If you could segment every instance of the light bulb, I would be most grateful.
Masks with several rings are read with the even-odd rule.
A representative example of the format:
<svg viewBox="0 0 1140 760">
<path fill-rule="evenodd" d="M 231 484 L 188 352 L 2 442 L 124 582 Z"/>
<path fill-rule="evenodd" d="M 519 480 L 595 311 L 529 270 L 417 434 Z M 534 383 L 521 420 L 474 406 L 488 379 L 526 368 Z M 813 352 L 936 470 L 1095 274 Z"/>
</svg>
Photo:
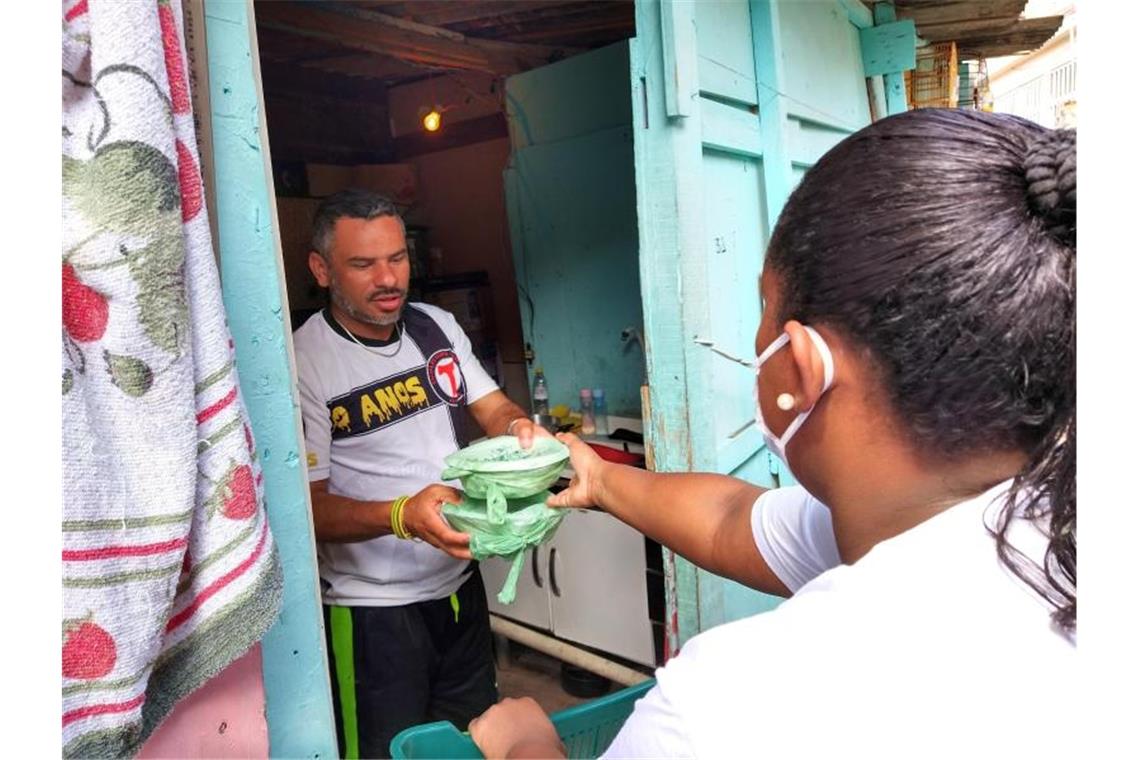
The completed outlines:
<svg viewBox="0 0 1140 760">
<path fill-rule="evenodd" d="M 424 116 L 422 121 L 424 129 L 429 132 L 434 132 L 440 129 L 441 123 L 441 115 L 438 110 L 432 110 Z"/>
</svg>

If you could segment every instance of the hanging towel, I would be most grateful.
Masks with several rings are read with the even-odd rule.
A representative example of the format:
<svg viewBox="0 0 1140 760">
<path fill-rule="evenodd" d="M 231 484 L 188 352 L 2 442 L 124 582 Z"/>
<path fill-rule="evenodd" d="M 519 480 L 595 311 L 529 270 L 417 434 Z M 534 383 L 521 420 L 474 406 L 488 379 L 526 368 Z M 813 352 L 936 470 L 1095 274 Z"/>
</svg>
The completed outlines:
<svg viewBox="0 0 1140 760">
<path fill-rule="evenodd" d="M 63 0 L 63 254 L 62 273 L 63 511 L 62 736 L 64 757 L 131 757 L 177 702 L 248 650 L 274 621 L 280 605 L 282 578 L 263 503 L 262 474 L 237 378 L 206 212 L 182 40 L 180 0 Z"/>
</svg>

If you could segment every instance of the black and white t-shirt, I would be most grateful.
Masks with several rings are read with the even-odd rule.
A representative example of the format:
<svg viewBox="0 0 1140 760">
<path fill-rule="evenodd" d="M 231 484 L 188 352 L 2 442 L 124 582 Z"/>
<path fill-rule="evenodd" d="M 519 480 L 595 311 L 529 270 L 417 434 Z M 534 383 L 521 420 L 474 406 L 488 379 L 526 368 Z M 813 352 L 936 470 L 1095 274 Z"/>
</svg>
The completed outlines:
<svg viewBox="0 0 1140 760">
<path fill-rule="evenodd" d="M 408 303 L 400 323 L 401 340 L 394 337 L 385 344 L 362 340 L 369 348 L 357 344 L 325 310 L 312 316 L 293 334 L 310 482 L 328 479 L 330 493 L 360 500 L 388 500 L 415 493 L 440 479 L 445 457 L 460 448 L 461 415 L 467 414 L 464 407 L 498 388 L 473 354 L 469 340 L 451 314 L 437 307 L 420 303 Z M 355 543 L 317 543 L 324 602 L 349 606 L 390 606 L 446 597 L 461 585 L 467 562 L 455 559 L 424 542 L 403 541 L 390 535 Z"/>
</svg>

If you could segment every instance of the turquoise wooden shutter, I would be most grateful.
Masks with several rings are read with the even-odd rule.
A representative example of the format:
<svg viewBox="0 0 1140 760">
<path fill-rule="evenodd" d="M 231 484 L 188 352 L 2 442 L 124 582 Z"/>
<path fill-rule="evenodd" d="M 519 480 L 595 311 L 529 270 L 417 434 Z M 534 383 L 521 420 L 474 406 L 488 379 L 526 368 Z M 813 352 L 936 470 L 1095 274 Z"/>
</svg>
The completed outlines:
<svg viewBox="0 0 1140 760">
<path fill-rule="evenodd" d="M 651 393 L 648 435 L 659 471 L 714 471 L 732 474 L 767 487 L 789 482 L 789 475 L 773 464 L 753 423 L 752 371 L 722 359 L 693 341 L 705 338 L 742 357 L 754 356 L 754 334 L 759 321 L 758 279 L 769 232 L 784 202 L 803 174 L 832 145 L 870 121 L 858 28 L 872 26 L 871 13 L 859 3 L 836 0 L 726 0 L 718 1 L 638 0 L 636 4 L 637 37 L 631 41 L 631 69 L 641 286 Z M 772 607 L 779 601 L 698 569 L 678 556 L 666 555 L 667 599 L 674 622 L 670 650 L 700 630 Z"/>
</svg>

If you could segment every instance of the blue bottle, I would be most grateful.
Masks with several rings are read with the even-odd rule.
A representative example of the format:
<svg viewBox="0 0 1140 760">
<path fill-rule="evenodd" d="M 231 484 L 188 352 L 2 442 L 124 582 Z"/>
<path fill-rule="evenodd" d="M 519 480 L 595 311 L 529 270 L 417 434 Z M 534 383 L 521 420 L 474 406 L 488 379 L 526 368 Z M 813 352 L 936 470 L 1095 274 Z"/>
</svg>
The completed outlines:
<svg viewBox="0 0 1140 760">
<path fill-rule="evenodd" d="M 596 435 L 601 436 L 605 436 L 609 434 L 605 397 L 603 388 L 594 388 L 592 392 L 593 400 L 593 410 Z"/>
</svg>

